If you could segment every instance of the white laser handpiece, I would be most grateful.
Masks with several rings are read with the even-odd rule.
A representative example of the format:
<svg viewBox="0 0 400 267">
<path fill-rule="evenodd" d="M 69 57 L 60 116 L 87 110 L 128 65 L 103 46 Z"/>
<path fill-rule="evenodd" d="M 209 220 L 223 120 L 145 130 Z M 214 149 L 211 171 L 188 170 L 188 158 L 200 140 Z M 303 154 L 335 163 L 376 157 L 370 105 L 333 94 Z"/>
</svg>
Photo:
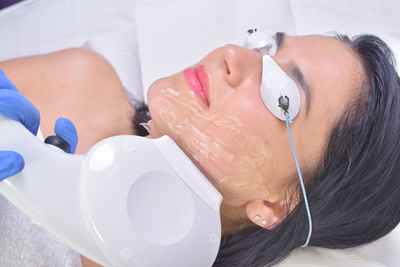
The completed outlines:
<svg viewBox="0 0 400 267">
<path fill-rule="evenodd" d="M 104 266 L 212 266 L 218 252 L 221 235 L 221 226 L 219 208 L 223 197 L 167 135 L 157 139 L 134 136 L 117 136 L 106 139 L 96 144 L 84 155 L 72 155 L 53 149 L 33 135 L 20 123 L 0 116 L 0 150 L 15 150 L 24 156 L 25 167 L 21 173 L 0 182 L 0 192 L 18 208 L 30 218 L 35 225 L 51 234 L 78 252 Z"/>
</svg>

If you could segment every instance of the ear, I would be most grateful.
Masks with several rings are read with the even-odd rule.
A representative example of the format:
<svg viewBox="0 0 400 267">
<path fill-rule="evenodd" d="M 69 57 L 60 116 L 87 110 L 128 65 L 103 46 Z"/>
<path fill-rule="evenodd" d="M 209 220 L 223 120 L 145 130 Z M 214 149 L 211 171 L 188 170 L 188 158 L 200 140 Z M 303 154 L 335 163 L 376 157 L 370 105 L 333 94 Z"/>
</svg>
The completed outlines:
<svg viewBox="0 0 400 267">
<path fill-rule="evenodd" d="M 272 203 L 265 200 L 255 200 L 247 203 L 245 207 L 246 213 L 251 221 L 259 226 L 270 230 L 271 229 L 278 225 L 285 219 L 287 215 L 288 209 L 286 201 L 281 201 Z"/>
</svg>

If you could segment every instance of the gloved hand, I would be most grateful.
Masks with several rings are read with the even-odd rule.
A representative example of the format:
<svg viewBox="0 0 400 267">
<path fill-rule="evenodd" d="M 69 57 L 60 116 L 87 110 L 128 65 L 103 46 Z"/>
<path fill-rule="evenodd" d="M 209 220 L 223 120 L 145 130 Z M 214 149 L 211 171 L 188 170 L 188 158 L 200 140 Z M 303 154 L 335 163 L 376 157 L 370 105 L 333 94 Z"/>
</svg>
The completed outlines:
<svg viewBox="0 0 400 267">
<path fill-rule="evenodd" d="M 0 68 L 0 115 L 1 115 L 20 122 L 31 132 L 35 135 L 37 134 L 40 122 L 40 114 L 38 110 L 27 98 L 20 94 L 14 84 L 9 80 Z M 12 151 L 0 151 L 0 181 L 21 171 L 24 166 L 24 159 L 19 153 Z M 69 153 L 74 153 L 77 145 L 78 139 L 77 133 L 74 125 L 70 120 L 63 118 L 59 118 L 56 122 L 54 132 L 69 144 L 70 149 Z"/>
</svg>

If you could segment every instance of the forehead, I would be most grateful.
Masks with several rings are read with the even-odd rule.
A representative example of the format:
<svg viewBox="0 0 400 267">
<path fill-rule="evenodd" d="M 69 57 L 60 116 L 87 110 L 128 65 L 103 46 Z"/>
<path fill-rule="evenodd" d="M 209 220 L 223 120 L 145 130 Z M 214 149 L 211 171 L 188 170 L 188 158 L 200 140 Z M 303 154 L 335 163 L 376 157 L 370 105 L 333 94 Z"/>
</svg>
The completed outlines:
<svg viewBox="0 0 400 267">
<path fill-rule="evenodd" d="M 290 66 L 294 64 L 299 66 L 310 86 L 312 103 L 310 108 L 313 110 L 323 114 L 341 114 L 344 109 L 349 102 L 351 97 L 355 95 L 361 86 L 363 77 L 362 64 L 357 54 L 351 49 L 350 45 L 342 41 L 332 37 L 316 35 L 302 36 L 295 37 L 287 36 L 275 59 L 290 76 Z M 329 118 L 325 116 L 325 119 Z"/>
<path fill-rule="evenodd" d="M 347 43 L 332 37 L 312 35 L 295 37 L 287 36 L 281 48 L 275 58 L 278 64 L 290 75 L 290 68 L 291 64 L 295 63 L 303 73 L 311 89 L 310 96 L 311 101 L 309 113 L 306 116 L 305 107 L 305 96 L 301 89 L 301 103 L 300 112 L 293 125 L 293 132 L 295 133 L 299 147 L 300 157 L 310 159 L 317 159 L 323 150 L 330 132 L 333 126 L 342 115 L 352 98 L 358 94 L 360 90 L 363 77 L 362 65 L 360 59 Z"/>
</svg>

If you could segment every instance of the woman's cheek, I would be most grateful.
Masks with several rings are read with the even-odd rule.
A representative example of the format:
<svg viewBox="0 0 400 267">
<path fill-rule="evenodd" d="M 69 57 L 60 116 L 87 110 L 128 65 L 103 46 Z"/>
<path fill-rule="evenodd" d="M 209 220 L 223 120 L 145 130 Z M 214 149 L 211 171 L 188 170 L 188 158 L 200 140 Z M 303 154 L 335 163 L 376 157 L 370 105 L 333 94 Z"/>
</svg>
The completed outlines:
<svg viewBox="0 0 400 267">
<path fill-rule="evenodd" d="M 259 138 L 253 127 L 248 127 L 249 120 L 244 120 L 239 111 L 211 113 L 207 112 L 199 103 L 191 91 L 179 91 L 167 86 L 162 80 L 149 95 L 149 106 L 152 119 L 149 123 L 150 128 L 149 132 L 152 138 L 157 138 L 163 135 L 169 135 L 220 192 L 224 197 L 224 201 L 236 205 L 245 200 L 244 193 L 249 190 L 254 192 L 261 187 L 264 193 L 269 190 L 266 182 L 270 175 L 273 157 L 272 151 L 266 140 Z"/>
<path fill-rule="evenodd" d="M 254 197 L 265 197 L 269 192 L 268 182 L 271 175 L 273 163 L 273 154 L 271 148 L 265 141 L 247 131 L 242 122 L 237 117 L 231 116 L 224 117 L 215 117 L 211 120 L 185 120 L 189 123 L 185 126 L 186 131 L 184 136 L 179 139 L 180 145 L 193 161 L 221 193 L 224 197 L 224 202 L 233 205 L 240 205 L 248 198 L 247 194 L 250 190 Z"/>
<path fill-rule="evenodd" d="M 254 136 L 244 137 L 233 142 L 229 154 L 222 151 L 216 151 L 216 153 L 220 153 L 219 162 L 206 162 L 210 175 L 211 179 L 217 182 L 216 186 L 224 196 L 224 202 L 233 205 L 239 205 L 248 200 L 249 193 L 254 199 L 264 197 L 269 194 L 270 188 L 270 184 L 273 171 L 273 154 L 269 146 L 263 141 Z M 223 159 L 224 154 L 232 155 L 230 160 Z"/>
</svg>

